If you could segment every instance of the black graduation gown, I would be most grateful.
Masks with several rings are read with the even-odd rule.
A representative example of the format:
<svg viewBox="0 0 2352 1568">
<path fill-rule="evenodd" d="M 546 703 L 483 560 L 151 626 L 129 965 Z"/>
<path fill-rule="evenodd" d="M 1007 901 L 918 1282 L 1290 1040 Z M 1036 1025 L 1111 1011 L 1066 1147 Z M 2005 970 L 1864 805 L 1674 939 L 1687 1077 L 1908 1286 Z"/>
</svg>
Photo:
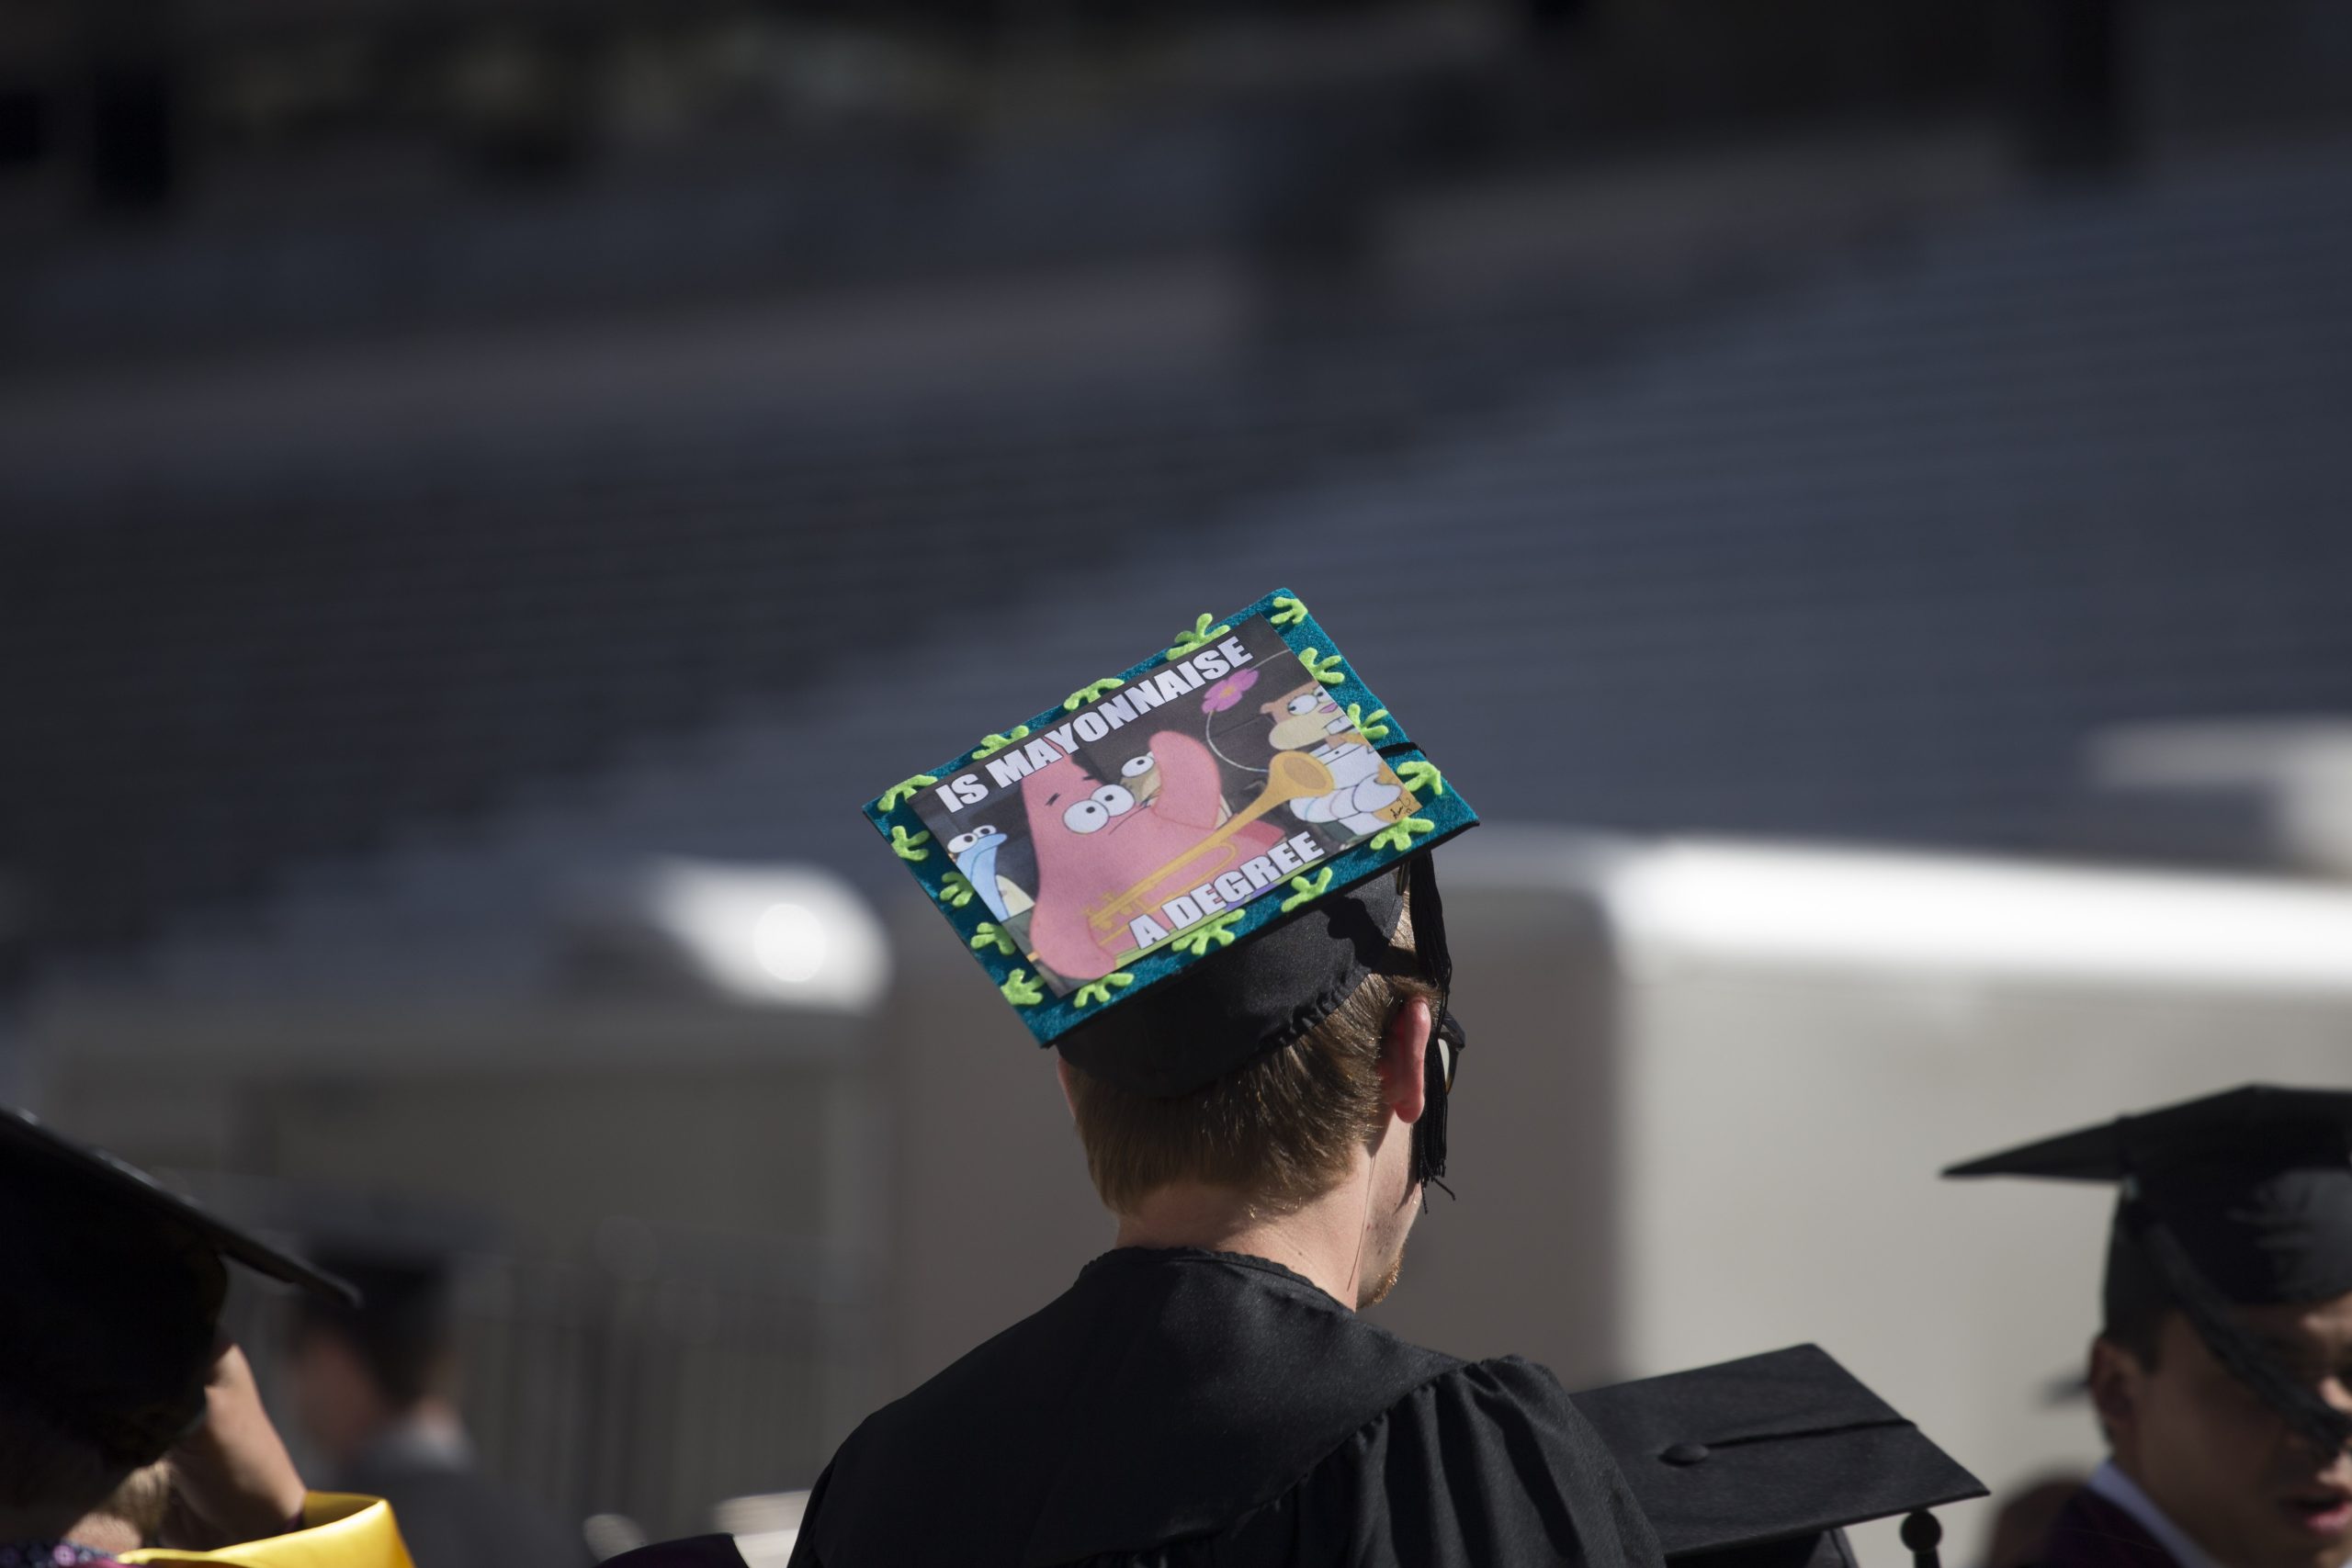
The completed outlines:
<svg viewBox="0 0 2352 1568">
<path fill-rule="evenodd" d="M 2178 1568 L 2170 1553 L 2127 1512 L 2085 1486 L 2068 1500 L 2053 1523 L 2036 1559 L 2037 1568 Z"/>
<path fill-rule="evenodd" d="M 435 1462 L 397 1454 L 379 1454 L 363 1458 L 336 1479 L 340 1488 L 389 1501 L 415 1568 L 588 1568 L 591 1559 L 584 1539 L 530 1504 L 470 1470 L 445 1461 Z"/>
<path fill-rule="evenodd" d="M 813 1488 L 792 1568 L 1048 1568 L 1067 1564 L 1242 1568 L 1251 1564 L 1510 1568 L 1523 1564 L 1660 1564 L 1656 1540 L 1602 1443 L 1546 1370 L 1517 1358 L 1473 1363 L 1409 1345 L 1343 1308 L 1312 1283 L 1267 1259 L 1188 1249 L 1120 1249 L 1093 1261 L 1064 1295 L 866 1420 L 844 1443 Z"/>
</svg>

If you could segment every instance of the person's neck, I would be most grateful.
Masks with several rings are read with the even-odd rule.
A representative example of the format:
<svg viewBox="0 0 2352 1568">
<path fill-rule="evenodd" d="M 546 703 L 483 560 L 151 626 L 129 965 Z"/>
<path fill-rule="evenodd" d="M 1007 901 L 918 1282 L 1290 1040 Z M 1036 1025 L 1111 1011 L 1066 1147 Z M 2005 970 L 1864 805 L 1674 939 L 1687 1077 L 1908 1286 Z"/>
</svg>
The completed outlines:
<svg viewBox="0 0 2352 1568">
<path fill-rule="evenodd" d="M 455 1404 L 440 1393 L 427 1393 L 395 1419 L 392 1425 L 439 1440 L 462 1442 L 467 1439 L 463 1423 Z"/>
<path fill-rule="evenodd" d="M 470 1455 L 470 1441 L 455 1404 L 439 1393 L 428 1393 L 408 1406 L 386 1412 L 345 1450 L 333 1456 L 338 1469 L 347 1470 L 363 1461 L 396 1450 L 413 1458 L 428 1458 L 461 1462 Z"/>
<path fill-rule="evenodd" d="M 1190 1182 L 1170 1183 L 1149 1193 L 1133 1212 L 1122 1213 L 1114 1246 L 1124 1247 L 1194 1247 L 1264 1258 L 1300 1274 L 1349 1309 L 1355 1310 L 1363 1276 L 1372 1162 L 1363 1156 L 1337 1186 L 1297 1208 L 1275 1212 L 1237 1190 Z"/>
<path fill-rule="evenodd" d="M 101 1512 L 86 1516 L 65 1533 L 64 1539 L 75 1544 L 89 1547 L 114 1556 L 142 1548 L 146 1543 L 136 1526 L 124 1519 Z"/>
</svg>

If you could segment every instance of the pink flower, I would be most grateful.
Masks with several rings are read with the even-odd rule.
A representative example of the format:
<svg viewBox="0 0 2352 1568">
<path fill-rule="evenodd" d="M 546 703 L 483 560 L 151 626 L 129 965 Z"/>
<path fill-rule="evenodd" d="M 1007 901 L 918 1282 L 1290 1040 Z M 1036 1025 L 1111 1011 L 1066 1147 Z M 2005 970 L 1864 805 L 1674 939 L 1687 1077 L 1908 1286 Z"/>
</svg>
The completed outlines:
<svg viewBox="0 0 2352 1568">
<path fill-rule="evenodd" d="M 1254 670 L 1244 670 L 1228 676 L 1212 685 L 1203 698 L 1202 705 L 1204 713 L 1216 713 L 1232 708 L 1241 701 L 1243 695 L 1258 680 L 1258 672 Z"/>
</svg>

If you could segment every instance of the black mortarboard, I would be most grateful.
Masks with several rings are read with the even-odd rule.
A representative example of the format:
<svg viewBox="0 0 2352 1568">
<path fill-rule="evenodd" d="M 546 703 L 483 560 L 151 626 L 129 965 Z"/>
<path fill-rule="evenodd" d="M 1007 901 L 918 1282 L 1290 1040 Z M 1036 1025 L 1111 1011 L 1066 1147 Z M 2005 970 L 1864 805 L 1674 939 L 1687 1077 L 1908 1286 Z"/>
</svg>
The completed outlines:
<svg viewBox="0 0 2352 1568">
<path fill-rule="evenodd" d="M 116 1157 L 57 1134 L 25 1111 L 0 1106 L 0 1393 L 25 1404 L 61 1427 L 98 1445 L 111 1461 L 128 1468 L 153 1461 L 200 1416 L 227 1277 L 223 1260 L 234 1260 L 272 1278 L 328 1294 L 349 1294 L 343 1282 L 214 1216 Z"/>
<path fill-rule="evenodd" d="M 2179 1308 L 2216 1358 L 2308 1438 L 2330 1449 L 2352 1440 L 2352 1423 L 2285 1371 L 2226 1312 L 2227 1305 L 2326 1301 L 2352 1291 L 2352 1092 L 2254 1085 L 2082 1129 L 1952 1167 L 1945 1177 L 2008 1176 L 2114 1183 L 2120 1189 L 2110 1236 L 2103 1299 L 2109 1325 L 2123 1322 L 2152 1306 Z"/>
<path fill-rule="evenodd" d="M 1572 1400 L 1609 1447 L 1668 1560 L 1686 1568 L 1851 1568 L 1852 1557 L 1842 1532 L 1849 1526 L 1986 1495 L 1985 1487 L 1817 1346 L 1804 1345 L 1746 1359 L 1577 1393 Z M 1931 1517 L 1919 1513 L 1905 1527 L 1905 1543 L 1928 1561 L 1940 1533 Z"/>
<path fill-rule="evenodd" d="M 320 1261 L 351 1281 L 361 1293 L 360 1303 L 317 1299 L 305 1302 L 301 1315 L 306 1325 L 329 1325 L 348 1342 L 387 1399 L 403 1410 L 430 1391 L 435 1369 L 447 1346 L 449 1281 L 447 1263 L 431 1258 L 371 1255 L 364 1252 L 320 1250 Z"/>
<path fill-rule="evenodd" d="M 1215 626 L 1205 615 L 1163 652 L 885 792 L 865 809 L 1038 1039 L 1091 1073 L 1138 1094 L 1172 1099 L 1199 1089 L 1312 1028 L 1372 974 L 1398 971 L 1389 940 L 1410 897 L 1417 974 L 1443 988 L 1451 977 L 1430 850 L 1477 818 L 1359 678 L 1295 595 L 1278 591 Z M 1442 1173 L 1442 1108 L 1416 1140 L 1427 1175 Z M 1463 1035 L 1448 1015 L 1430 1057 L 1432 1083 L 1443 1078 Z"/>
<path fill-rule="evenodd" d="M 429 1391 L 454 1338 L 454 1314 L 458 1281 L 467 1275 L 469 1260 L 497 1249 L 500 1226 L 479 1208 L 405 1192 L 308 1187 L 278 1190 L 288 1229 L 300 1236 L 306 1255 L 357 1288 L 358 1302 L 311 1297 L 301 1303 L 298 1320 L 304 1330 L 323 1326 L 345 1342 L 395 1407 L 406 1408 Z"/>
</svg>

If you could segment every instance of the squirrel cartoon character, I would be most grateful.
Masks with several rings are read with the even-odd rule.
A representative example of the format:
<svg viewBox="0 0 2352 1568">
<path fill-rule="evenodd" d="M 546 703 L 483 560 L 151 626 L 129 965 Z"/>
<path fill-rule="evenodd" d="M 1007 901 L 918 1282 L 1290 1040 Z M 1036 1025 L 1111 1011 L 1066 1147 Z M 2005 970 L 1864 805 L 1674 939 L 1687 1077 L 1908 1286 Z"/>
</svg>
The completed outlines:
<svg viewBox="0 0 2352 1568">
<path fill-rule="evenodd" d="M 1276 750 L 1306 750 L 1329 770 L 1337 786 L 1328 794 L 1292 801 L 1288 808 L 1304 822 L 1335 825 L 1358 837 L 1373 833 L 1410 813 L 1413 804 L 1404 786 L 1375 750 L 1355 734 L 1351 721 L 1318 682 L 1311 680 L 1261 705 L 1260 711 L 1272 720 L 1271 741 Z"/>
</svg>

